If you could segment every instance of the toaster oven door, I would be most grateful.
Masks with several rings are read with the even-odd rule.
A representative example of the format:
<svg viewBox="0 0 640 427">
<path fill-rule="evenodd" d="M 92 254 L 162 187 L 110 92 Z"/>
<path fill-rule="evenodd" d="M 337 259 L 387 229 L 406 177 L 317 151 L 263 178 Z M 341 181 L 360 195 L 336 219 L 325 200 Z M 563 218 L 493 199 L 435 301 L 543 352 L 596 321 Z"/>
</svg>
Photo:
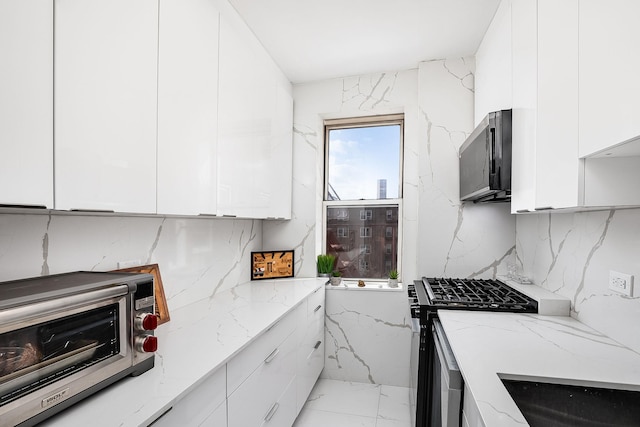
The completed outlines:
<svg viewBox="0 0 640 427">
<path fill-rule="evenodd" d="M 128 290 L 126 286 L 118 286 L 106 290 L 47 301 L 0 312 L 0 418 L 12 421 L 11 426 L 34 416 L 88 388 L 92 385 L 131 365 L 130 322 Z"/>
</svg>

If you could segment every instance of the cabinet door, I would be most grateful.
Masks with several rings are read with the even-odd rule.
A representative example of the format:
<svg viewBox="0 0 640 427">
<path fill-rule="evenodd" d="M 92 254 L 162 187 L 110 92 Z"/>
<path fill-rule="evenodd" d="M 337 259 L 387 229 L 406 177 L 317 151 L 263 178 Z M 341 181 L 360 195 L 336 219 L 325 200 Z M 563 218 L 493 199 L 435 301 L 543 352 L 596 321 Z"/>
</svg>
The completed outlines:
<svg viewBox="0 0 640 427">
<path fill-rule="evenodd" d="M 564 0 L 560 2 L 553 0 L 538 0 L 537 104 L 536 159 L 536 185 L 534 209 L 575 207 L 579 205 L 579 199 L 578 118 L 578 0 Z"/>
<path fill-rule="evenodd" d="M 219 13 L 213 0 L 163 0 L 160 9 L 159 44 L 158 103 L 158 214 L 216 214 L 216 167 L 218 56 L 218 30 Z"/>
<path fill-rule="evenodd" d="M 0 67 L 0 183 L 0 204 L 38 205 L 53 209 L 53 3 L 49 0 L 2 0 L 0 4 L 0 56 L 2 60 Z"/>
<path fill-rule="evenodd" d="M 291 219 L 292 190 L 293 144 L 293 100 L 289 81 L 276 84 L 276 95 L 270 147 L 265 164 L 265 172 L 271 184 L 262 190 L 267 192 L 267 201 L 265 205 L 265 217 Z"/>
<path fill-rule="evenodd" d="M 513 213 L 524 211 L 533 210 L 535 206 L 536 153 L 535 149 L 537 122 L 537 13 L 537 3 L 529 0 L 512 0 L 512 59 L 513 81 L 512 93 L 513 97 L 512 120 L 512 190 L 511 209 Z"/>
<path fill-rule="evenodd" d="M 640 27 L 637 22 L 640 15 L 640 3 L 636 0 L 612 0 L 604 2 L 600 0 L 580 0 L 579 23 L 579 36 L 580 150 L 581 157 L 591 154 L 640 135 L 640 82 L 638 75 L 640 68 Z"/>
<path fill-rule="evenodd" d="M 516 212 L 575 207 L 579 206 L 578 111 L 578 59 L 577 55 L 578 37 L 578 0 L 569 0 L 558 3 L 552 0 L 540 0 L 533 2 L 526 0 L 514 0 L 512 4 L 513 110 L 513 123 L 512 212 Z"/>
<path fill-rule="evenodd" d="M 55 97 L 54 101 L 55 121 L 55 208 L 62 209 L 112 210 L 123 212 L 156 213 L 156 169 L 158 0 L 109 0 L 55 0 L 55 72 L 54 77 Z"/>
<path fill-rule="evenodd" d="M 290 218 L 292 171 L 292 106 L 291 87 L 273 61 L 243 23 L 223 15 L 220 24 L 220 49 L 218 125 L 218 146 L 217 179 L 218 193 L 217 208 L 220 215 L 257 218 Z"/>
<path fill-rule="evenodd" d="M 260 48 L 242 22 L 232 21 L 227 16 L 222 16 L 220 24 L 219 112 L 218 155 L 218 210 L 220 214 L 243 217 L 257 217 L 256 210 L 260 202 L 260 193 L 263 186 L 272 184 L 265 180 L 260 183 L 256 182 L 260 176 L 259 164 L 268 147 L 271 121 L 265 114 L 269 99 L 276 92 L 269 93 L 267 79 L 268 72 L 262 65 Z"/>
</svg>

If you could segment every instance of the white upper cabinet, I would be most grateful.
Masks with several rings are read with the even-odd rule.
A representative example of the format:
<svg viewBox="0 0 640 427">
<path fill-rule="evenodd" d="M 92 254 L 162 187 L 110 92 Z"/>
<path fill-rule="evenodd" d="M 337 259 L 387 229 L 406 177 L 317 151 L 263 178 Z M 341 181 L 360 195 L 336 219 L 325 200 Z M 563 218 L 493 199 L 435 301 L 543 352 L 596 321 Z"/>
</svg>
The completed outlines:
<svg viewBox="0 0 640 427">
<path fill-rule="evenodd" d="M 217 177 L 218 195 L 217 206 L 219 215 L 258 218 L 280 217 L 290 218 L 292 167 L 291 161 L 292 145 L 292 109 L 291 86 L 253 35 L 239 19 L 222 15 L 220 25 L 218 131 L 218 146 Z"/>
<path fill-rule="evenodd" d="M 55 0 L 55 99 L 55 209 L 109 210 L 121 212 L 156 213 L 156 156 L 158 25 L 158 0 Z"/>
<path fill-rule="evenodd" d="M 578 20 L 578 0 L 570 0 L 559 2 L 551 0 L 512 0 L 513 124 L 512 209 L 513 213 L 573 207 L 579 206 L 578 113 Z"/>
<path fill-rule="evenodd" d="M 1 0 L 0 5 L 0 182 L 0 204 L 15 205 L 35 205 L 53 208 L 53 3 L 49 0 Z"/>
<path fill-rule="evenodd" d="M 504 0 L 500 4 L 476 54 L 474 93 L 474 125 L 478 125 L 489 112 L 512 108 L 512 92 L 511 15 L 511 0 Z"/>
<path fill-rule="evenodd" d="M 213 0 L 161 0 L 159 34 L 158 111 L 158 156 L 157 203 L 158 213 L 190 215 L 205 214 L 216 214 L 217 103 L 218 99 L 218 43 L 219 13 Z"/>
<path fill-rule="evenodd" d="M 580 120 L 579 125 L 580 137 L 579 156 L 584 157 L 640 136 L 640 24 L 640 2 L 636 0 L 580 0 L 579 20 L 580 102 Z M 640 155 L 640 148 L 631 154 Z"/>
</svg>

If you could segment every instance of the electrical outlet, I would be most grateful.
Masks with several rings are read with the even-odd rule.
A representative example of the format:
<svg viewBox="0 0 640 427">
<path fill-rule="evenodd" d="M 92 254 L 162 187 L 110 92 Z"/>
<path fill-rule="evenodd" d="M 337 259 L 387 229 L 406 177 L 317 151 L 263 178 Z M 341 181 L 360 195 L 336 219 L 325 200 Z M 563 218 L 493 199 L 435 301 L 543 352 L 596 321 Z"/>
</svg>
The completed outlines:
<svg viewBox="0 0 640 427">
<path fill-rule="evenodd" d="M 633 290 L 633 276 L 628 274 L 621 273 L 613 271 L 610 271 L 609 278 L 609 289 L 613 290 L 617 292 L 628 296 L 632 296 Z"/>
<path fill-rule="evenodd" d="M 122 269 L 127 268 L 134 267 L 142 265 L 142 261 L 140 260 L 129 260 L 127 261 L 120 261 L 117 263 L 118 267 L 118 269 Z"/>
</svg>

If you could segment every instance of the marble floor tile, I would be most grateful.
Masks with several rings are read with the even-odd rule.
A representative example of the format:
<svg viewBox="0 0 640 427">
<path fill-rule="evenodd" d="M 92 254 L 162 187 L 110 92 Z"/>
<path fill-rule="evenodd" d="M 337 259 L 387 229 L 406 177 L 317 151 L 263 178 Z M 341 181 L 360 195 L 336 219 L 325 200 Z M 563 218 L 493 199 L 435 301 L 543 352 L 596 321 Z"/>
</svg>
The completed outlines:
<svg viewBox="0 0 640 427">
<path fill-rule="evenodd" d="M 304 407 L 292 427 L 326 427 L 330 426 L 337 427 L 376 427 L 376 418 L 349 414 L 323 411 L 311 409 Z"/>
<path fill-rule="evenodd" d="M 311 393 L 306 403 L 293 426 L 296 427 L 410 427 L 409 389 L 404 387 L 358 383 L 327 379 L 319 379 Z"/>
<path fill-rule="evenodd" d="M 380 419 L 402 421 L 410 421 L 410 412 L 409 392 L 408 388 L 384 385 L 381 385 L 379 406 L 377 417 Z"/>
<path fill-rule="evenodd" d="M 310 409 L 376 418 L 379 404 L 381 385 L 349 382 L 325 379 L 321 379 L 316 384 L 309 397 L 305 406 Z"/>
<path fill-rule="evenodd" d="M 411 427 L 411 423 L 410 420 L 387 420 L 379 418 L 378 417 L 376 427 Z"/>
</svg>

